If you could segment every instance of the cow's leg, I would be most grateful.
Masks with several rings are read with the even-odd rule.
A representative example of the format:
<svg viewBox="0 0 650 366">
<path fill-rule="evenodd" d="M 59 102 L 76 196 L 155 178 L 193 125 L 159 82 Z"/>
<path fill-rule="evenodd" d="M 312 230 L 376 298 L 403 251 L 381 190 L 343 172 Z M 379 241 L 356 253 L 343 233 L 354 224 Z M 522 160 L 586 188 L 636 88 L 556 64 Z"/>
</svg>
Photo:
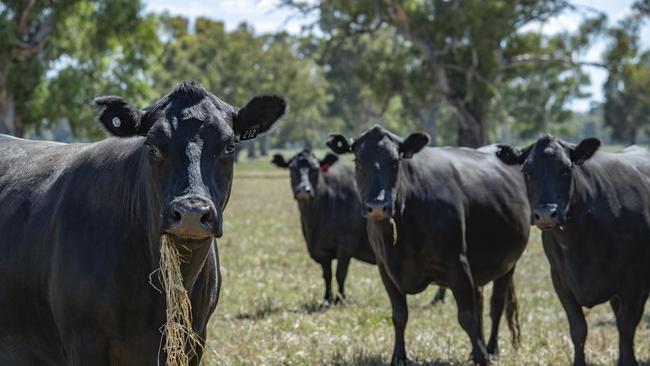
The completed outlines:
<svg viewBox="0 0 650 366">
<path fill-rule="evenodd" d="M 556 292 L 567 315 L 569 323 L 571 337 L 574 348 L 574 366 L 585 366 L 585 360 L 584 347 L 587 335 L 587 326 L 582 309 L 571 292 L 564 286 L 558 274 L 555 270 L 551 270 L 551 277 Z"/>
<path fill-rule="evenodd" d="M 491 297 L 490 306 L 491 329 L 490 338 L 487 347 L 488 354 L 493 355 L 499 355 L 498 338 L 499 327 L 505 304 L 506 299 L 509 290 L 512 284 L 514 268 L 503 276 L 493 282 L 493 292 Z"/>
<path fill-rule="evenodd" d="M 435 306 L 436 305 L 444 303 L 445 297 L 445 293 L 446 289 L 443 287 L 439 287 L 431 302 L 431 305 Z"/>
<path fill-rule="evenodd" d="M 481 365 L 486 365 L 489 363 L 482 335 L 481 323 L 478 317 L 477 290 L 474 286 L 469 264 L 465 255 L 461 254 L 456 262 L 451 265 L 449 270 L 450 286 L 456 300 L 458 309 L 458 320 L 461 326 L 469 336 L 472 344 L 472 358 L 475 363 Z"/>
<path fill-rule="evenodd" d="M 338 288 L 338 292 L 335 299 L 335 303 L 339 303 L 339 301 L 345 300 L 345 280 L 347 275 L 348 269 L 350 262 L 350 257 L 345 256 L 337 258 L 336 277 Z"/>
<path fill-rule="evenodd" d="M 392 319 L 394 327 L 395 336 L 393 353 L 391 361 L 391 365 L 398 365 L 401 363 L 405 363 L 407 359 L 406 356 L 404 334 L 408 318 L 408 311 L 406 295 L 400 292 L 385 271 L 385 270 L 381 264 L 378 265 L 382 281 L 389 296 L 392 308 Z"/>
<path fill-rule="evenodd" d="M 615 309 L 616 320 L 619 336 L 619 355 L 618 366 L 634 366 L 638 365 L 634 352 L 634 339 L 635 333 L 642 316 L 648 293 L 644 291 L 640 291 L 631 295 L 625 295 L 614 301 L 618 303 L 612 307 Z"/>
<path fill-rule="evenodd" d="M 319 263 L 321 264 L 325 286 L 324 303 L 327 305 L 331 304 L 333 300 L 331 287 L 332 273 L 331 264 L 331 260 L 323 260 Z"/>
<path fill-rule="evenodd" d="M 481 341 L 485 344 L 484 330 L 483 317 L 483 310 L 484 306 L 483 301 L 484 303 L 483 288 L 481 287 L 475 287 L 475 294 L 476 314 L 476 318 L 478 322 L 479 333 Z"/>
</svg>

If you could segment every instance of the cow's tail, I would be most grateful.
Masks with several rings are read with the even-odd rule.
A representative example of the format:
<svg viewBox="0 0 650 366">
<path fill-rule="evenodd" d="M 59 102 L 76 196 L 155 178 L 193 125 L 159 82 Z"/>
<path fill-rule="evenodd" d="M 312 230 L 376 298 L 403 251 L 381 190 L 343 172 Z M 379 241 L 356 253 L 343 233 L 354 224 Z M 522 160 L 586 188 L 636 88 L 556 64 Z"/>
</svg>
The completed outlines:
<svg viewBox="0 0 650 366">
<path fill-rule="evenodd" d="M 514 276 L 511 276 L 506 294 L 506 300 L 505 308 L 508 325 L 511 334 L 512 340 L 512 344 L 513 348 L 517 349 L 519 347 L 521 338 L 521 333 L 519 321 L 519 316 L 518 305 L 514 283 Z"/>
</svg>

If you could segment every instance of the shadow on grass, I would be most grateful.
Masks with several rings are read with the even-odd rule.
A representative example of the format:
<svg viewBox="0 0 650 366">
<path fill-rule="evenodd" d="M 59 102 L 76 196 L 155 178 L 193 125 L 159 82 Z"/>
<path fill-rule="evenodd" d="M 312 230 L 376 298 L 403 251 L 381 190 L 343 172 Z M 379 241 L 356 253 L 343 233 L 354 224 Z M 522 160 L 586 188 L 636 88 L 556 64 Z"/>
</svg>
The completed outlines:
<svg viewBox="0 0 650 366">
<path fill-rule="evenodd" d="M 241 320 L 257 320 L 264 319 L 274 314 L 283 311 L 280 307 L 275 306 L 270 299 L 266 299 L 266 300 L 260 307 L 256 309 L 252 312 L 241 312 L 235 316 L 236 319 Z"/>
<path fill-rule="evenodd" d="M 384 359 L 381 355 L 369 354 L 363 351 L 357 351 L 351 358 L 347 358 L 339 353 L 335 353 L 324 365 L 341 366 L 389 366 L 390 364 L 388 359 Z M 455 361 L 451 362 L 442 360 L 435 360 L 424 362 L 408 360 L 403 366 L 458 366 L 467 364 L 465 363 Z"/>
<path fill-rule="evenodd" d="M 313 299 L 306 303 L 301 306 L 297 312 L 302 313 L 310 314 L 315 313 L 320 313 L 332 309 L 343 309 L 347 307 L 359 305 L 356 301 L 348 299 L 341 298 L 336 302 L 329 304 L 322 302 Z"/>
<path fill-rule="evenodd" d="M 616 327 L 616 323 L 615 319 L 600 319 L 602 320 L 595 321 L 593 325 L 595 327 Z"/>
<path fill-rule="evenodd" d="M 300 314 L 309 314 L 322 313 L 330 309 L 341 308 L 349 305 L 351 303 L 348 302 L 336 304 L 327 304 L 315 300 L 311 300 L 302 305 L 297 308 L 283 308 L 275 305 L 271 299 L 266 299 L 264 303 L 252 312 L 241 312 L 234 316 L 239 320 L 257 320 L 264 319 L 275 314 L 285 312 Z"/>
<path fill-rule="evenodd" d="M 332 305 L 325 304 L 321 302 L 314 300 L 312 300 L 304 304 L 298 309 L 297 308 L 296 312 L 301 313 L 311 314 L 316 313 L 320 313 L 325 311 L 329 309 Z"/>
<path fill-rule="evenodd" d="M 607 366 L 612 364 L 600 363 L 591 363 L 587 362 L 586 365 L 589 366 Z M 638 361 L 638 366 L 650 366 L 650 360 L 646 360 L 648 361 Z"/>
</svg>

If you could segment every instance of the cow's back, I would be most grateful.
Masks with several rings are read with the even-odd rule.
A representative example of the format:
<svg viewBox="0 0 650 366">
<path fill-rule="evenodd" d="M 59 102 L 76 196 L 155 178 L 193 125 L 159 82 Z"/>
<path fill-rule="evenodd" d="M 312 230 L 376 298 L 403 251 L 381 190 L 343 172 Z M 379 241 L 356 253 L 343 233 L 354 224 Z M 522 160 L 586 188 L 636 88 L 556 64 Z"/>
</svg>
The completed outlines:
<svg viewBox="0 0 650 366">
<path fill-rule="evenodd" d="M 152 264 L 144 260 L 148 248 L 143 234 L 147 228 L 137 223 L 130 214 L 132 203 L 125 198 L 138 190 L 133 176 L 127 177 L 129 172 L 138 171 L 137 156 L 132 154 L 137 146 L 133 139 L 109 139 L 90 144 L 64 144 L 0 137 L 0 250 L 3 254 L 0 258 L 0 309 L 0 353 L 20 358 L 32 359 L 34 363 L 50 360 L 54 364 L 62 364 L 62 348 L 74 352 L 74 347 L 93 347 L 92 338 L 80 339 L 74 335 L 82 329 L 85 334 L 100 334 L 118 339 L 123 331 L 137 336 L 128 341 L 142 349 L 157 348 L 159 323 L 154 315 L 153 290 L 147 282 L 147 274 L 153 270 Z M 127 326 L 118 322 L 129 318 L 134 315 Z M 131 301 L 136 293 L 139 301 Z M 144 357 L 151 352 L 142 352 Z"/>
<path fill-rule="evenodd" d="M 68 145 L 58 143 L 31 141 L 0 135 L 0 253 L 0 277 L 2 281 L 0 288 L 0 306 L 3 310 L 0 320 L 0 352 L 6 356 L 0 356 L 0 361 L 21 364 L 39 363 L 45 360 L 60 365 L 62 355 L 54 350 L 61 349 L 53 318 L 48 313 L 49 306 L 46 298 L 47 284 L 47 274 L 50 269 L 51 248 L 46 240 L 55 213 L 52 206 L 56 204 L 56 200 L 48 198 L 53 183 L 64 169 L 66 159 L 61 159 L 71 150 Z"/>
<path fill-rule="evenodd" d="M 522 253 L 529 235 L 530 211 L 523 179 L 516 169 L 501 163 L 494 154 L 465 148 L 427 148 L 416 155 L 402 168 L 406 195 L 398 205 L 404 204 L 403 216 L 398 221 L 398 240 L 405 242 L 407 255 L 415 259 L 426 258 L 440 262 L 435 266 L 444 267 L 444 258 L 464 251 L 462 239 L 467 243 L 466 253 L 470 262 L 475 281 L 481 285 L 508 272 Z M 445 285 L 445 279 L 440 277 L 438 282 Z M 445 276 L 441 272 L 432 276 Z"/>
</svg>

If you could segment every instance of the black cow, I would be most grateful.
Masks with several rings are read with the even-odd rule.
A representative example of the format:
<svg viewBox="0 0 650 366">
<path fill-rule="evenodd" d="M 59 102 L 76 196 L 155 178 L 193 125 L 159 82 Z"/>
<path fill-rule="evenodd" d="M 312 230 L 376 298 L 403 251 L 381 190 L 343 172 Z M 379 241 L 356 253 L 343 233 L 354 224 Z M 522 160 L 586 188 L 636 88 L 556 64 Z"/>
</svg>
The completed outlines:
<svg viewBox="0 0 650 366">
<path fill-rule="evenodd" d="M 575 145 L 546 135 L 522 151 L 506 145 L 499 146 L 498 157 L 509 165 L 520 166 L 526 182 L 533 223 L 541 229 L 544 249 L 550 264 L 552 282 L 569 320 L 571 337 L 574 347 L 574 365 L 585 365 L 584 346 L 587 334 L 587 325 L 581 306 L 591 307 L 609 300 L 615 314 L 619 335 L 619 365 L 637 365 L 633 347 L 635 331 L 641 318 L 650 287 L 650 154 L 642 149 L 628 149 L 622 153 L 596 152 L 600 145 L 600 140 L 589 138 Z"/>
<path fill-rule="evenodd" d="M 450 288 L 455 296 L 458 308 L 458 320 L 471 339 L 473 361 L 482 365 L 489 363 L 487 353 L 498 354 L 498 327 L 505 304 L 513 340 L 517 340 L 516 301 L 513 280 L 514 266 L 526 247 L 529 231 L 529 222 L 524 216 L 529 212 L 523 180 L 517 170 L 500 163 L 493 154 L 465 148 L 424 148 L 430 142 L 427 134 L 415 133 L 404 139 L 376 126 L 350 142 L 343 135 L 333 134 L 327 145 L 336 153 L 352 152 L 355 156 L 356 178 L 362 197 L 364 215 L 368 217 L 367 229 L 372 247 L 376 254 L 380 274 L 391 301 L 395 338 L 392 365 L 406 360 L 404 333 L 408 317 L 406 295 L 420 292 L 433 282 Z M 486 352 L 482 326 L 482 297 L 481 286 L 494 280 L 494 288 L 491 306 L 492 329 Z"/>
<path fill-rule="evenodd" d="M 328 154 L 320 161 L 310 150 L 304 150 L 287 161 L 279 154 L 274 155 L 272 162 L 278 167 L 290 169 L 292 189 L 300 211 L 301 224 L 310 257 L 321 265 L 325 284 L 324 300 L 326 304 L 345 299 L 345 281 L 351 257 L 375 265 L 375 258 L 367 238 L 365 229 L 366 221 L 360 214 L 361 207 L 354 179 L 354 171 L 349 165 L 335 164 L 339 159 L 336 155 Z M 331 289 L 332 276 L 331 261 L 337 259 L 336 274 L 338 292 L 334 298 Z"/>
<path fill-rule="evenodd" d="M 301 224 L 308 251 L 312 259 L 321 265 L 325 284 L 324 304 L 336 303 L 341 299 L 345 299 L 344 286 L 350 259 L 354 258 L 370 264 L 376 263 L 374 254 L 367 239 L 366 228 L 366 220 L 361 214 L 361 205 L 352 167 L 342 164 L 332 167 L 338 160 L 337 155 L 327 154 L 321 161 L 309 150 L 305 149 L 287 161 L 281 154 L 274 155 L 272 163 L 281 168 L 288 168 L 290 172 L 292 190 L 301 215 Z M 337 258 L 336 278 L 338 285 L 337 297 L 332 297 L 331 284 L 332 272 L 330 262 Z M 431 303 L 436 304 L 444 301 L 444 289 L 441 287 Z"/>
<path fill-rule="evenodd" d="M 183 82 L 169 94 L 144 110 L 135 109 L 120 97 L 97 98 L 95 104 L 102 109 L 98 117 L 109 132 L 125 138 L 110 138 L 96 143 L 68 144 L 0 137 L 0 310 L 0 365 L 154 365 L 166 363 L 164 353 L 159 351 L 161 343 L 161 326 L 165 320 L 165 297 L 149 283 L 151 274 L 158 268 L 161 232 L 173 235 L 184 258 L 181 270 L 192 303 L 193 329 L 205 340 L 207 321 L 217 305 L 220 286 L 219 263 L 215 239 L 222 235 L 223 213 L 231 191 L 234 152 L 237 142 L 268 130 L 285 113 L 285 99 L 272 95 L 255 96 L 242 110 L 227 104 L 194 82 Z M 197 366 L 202 355 L 200 351 L 191 363 Z"/>
</svg>

